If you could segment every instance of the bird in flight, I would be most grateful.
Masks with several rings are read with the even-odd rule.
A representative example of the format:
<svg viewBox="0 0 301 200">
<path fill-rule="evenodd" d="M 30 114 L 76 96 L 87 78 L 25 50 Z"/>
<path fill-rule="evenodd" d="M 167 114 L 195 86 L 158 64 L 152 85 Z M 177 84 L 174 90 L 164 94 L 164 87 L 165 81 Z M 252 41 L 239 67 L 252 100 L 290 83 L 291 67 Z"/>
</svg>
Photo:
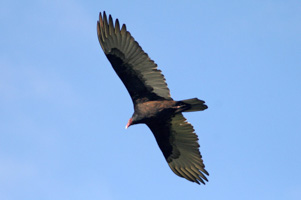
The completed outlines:
<svg viewBox="0 0 301 200">
<path fill-rule="evenodd" d="M 157 69 L 157 64 L 146 54 L 128 31 L 124 23 L 121 28 L 117 18 L 114 24 L 110 14 L 108 19 L 105 12 L 99 14 L 99 20 L 97 23 L 97 33 L 99 42 L 106 56 L 110 62 L 113 68 L 125 86 L 130 95 L 134 105 L 134 113 L 127 123 L 126 128 L 132 125 L 137 124 L 144 123 L 150 128 L 171 170 L 177 175 L 198 184 L 207 182 L 209 174 L 205 169 L 199 149 L 198 138 L 194 131 L 193 126 L 183 117 L 182 112 L 202 111 L 208 108 L 204 101 L 195 98 L 178 101 L 172 99 L 164 77 L 159 69 Z"/>
</svg>

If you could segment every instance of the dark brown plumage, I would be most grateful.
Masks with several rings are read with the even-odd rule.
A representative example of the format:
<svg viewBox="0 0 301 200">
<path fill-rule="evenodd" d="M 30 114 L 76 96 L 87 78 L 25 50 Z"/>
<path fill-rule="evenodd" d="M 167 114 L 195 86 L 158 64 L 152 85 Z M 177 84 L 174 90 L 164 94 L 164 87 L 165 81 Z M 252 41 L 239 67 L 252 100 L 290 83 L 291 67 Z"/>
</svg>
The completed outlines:
<svg viewBox="0 0 301 200">
<path fill-rule="evenodd" d="M 134 124 L 144 123 L 151 129 L 160 148 L 165 158 L 173 172 L 179 176 L 193 182 L 205 184 L 204 180 L 208 181 L 205 175 L 209 175 L 205 168 L 199 149 L 198 139 L 191 124 L 183 117 L 182 112 L 201 111 L 207 109 L 205 102 L 196 98 L 180 101 L 174 101 L 171 97 L 165 79 L 160 70 L 157 69 L 157 65 L 148 56 L 142 49 L 127 30 L 124 23 L 121 28 L 117 18 L 114 26 L 111 14 L 107 20 L 106 12 L 100 13 L 97 25 L 98 40 L 105 54 L 112 65 L 115 71 L 122 81 L 127 89 L 132 99 L 134 106 L 134 114 L 127 124 L 126 128 Z"/>
</svg>

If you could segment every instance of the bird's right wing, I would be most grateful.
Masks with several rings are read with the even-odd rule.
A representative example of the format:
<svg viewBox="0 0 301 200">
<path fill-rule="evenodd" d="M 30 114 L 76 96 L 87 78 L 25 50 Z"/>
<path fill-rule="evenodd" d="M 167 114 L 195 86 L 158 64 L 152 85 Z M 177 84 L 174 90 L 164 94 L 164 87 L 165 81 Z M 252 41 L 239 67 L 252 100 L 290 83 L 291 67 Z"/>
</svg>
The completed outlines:
<svg viewBox="0 0 301 200">
<path fill-rule="evenodd" d="M 101 12 L 97 24 L 98 39 L 103 50 L 108 59 L 111 63 L 115 71 L 122 81 L 127 89 L 132 99 L 134 104 L 138 101 L 146 101 L 164 99 L 171 99 L 169 90 L 165 81 L 165 79 L 160 70 L 157 69 L 157 65 L 151 60 L 127 30 L 124 23 L 121 29 L 117 18 L 114 26 L 111 14 L 108 21 L 105 11 L 102 17 Z"/>
<path fill-rule="evenodd" d="M 165 158 L 173 172 L 179 176 L 193 182 L 205 184 L 204 180 L 208 181 L 205 175 L 210 175 L 205 169 L 205 165 L 203 163 L 202 157 L 199 150 L 198 138 L 194 131 L 193 126 L 187 122 L 183 115 L 180 113 L 174 116 L 168 121 L 155 121 L 151 123 L 147 123 L 148 127 L 151 129 L 162 152 Z"/>
</svg>

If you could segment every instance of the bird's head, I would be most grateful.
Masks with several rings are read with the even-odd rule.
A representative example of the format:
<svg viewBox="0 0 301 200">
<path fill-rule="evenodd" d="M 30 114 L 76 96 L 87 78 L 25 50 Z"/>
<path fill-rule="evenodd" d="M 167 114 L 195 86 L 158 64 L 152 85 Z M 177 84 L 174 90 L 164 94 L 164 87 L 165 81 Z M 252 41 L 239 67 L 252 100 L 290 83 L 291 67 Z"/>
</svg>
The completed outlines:
<svg viewBox="0 0 301 200">
<path fill-rule="evenodd" d="M 136 112 L 135 112 L 129 120 L 125 128 L 127 129 L 128 127 L 135 124 L 144 123 L 144 119 L 142 115 L 141 115 Z"/>
<path fill-rule="evenodd" d="M 131 117 L 128 121 L 128 123 L 127 123 L 125 128 L 127 129 L 127 128 L 133 124 L 133 121 Z"/>
</svg>

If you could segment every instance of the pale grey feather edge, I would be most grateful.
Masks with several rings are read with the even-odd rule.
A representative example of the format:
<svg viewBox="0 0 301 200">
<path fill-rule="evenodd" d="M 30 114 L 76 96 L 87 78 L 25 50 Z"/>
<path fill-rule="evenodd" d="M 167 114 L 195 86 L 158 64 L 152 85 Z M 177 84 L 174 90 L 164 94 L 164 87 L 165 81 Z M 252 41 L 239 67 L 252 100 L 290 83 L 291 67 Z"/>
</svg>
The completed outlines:
<svg viewBox="0 0 301 200">
<path fill-rule="evenodd" d="M 191 124 L 187 122 L 187 121 L 182 114 L 177 114 L 172 118 L 171 125 L 172 137 L 171 141 L 173 146 L 178 149 L 180 153 L 180 157 L 175 159 L 173 157 L 168 164 L 174 173 L 189 180 L 197 183 L 201 182 L 205 184 L 204 180 L 209 181 L 204 174 L 209 175 L 209 173 L 205 170 L 205 166 L 203 163 L 202 157 L 199 150 L 198 138 L 194 131 L 194 130 Z"/>
<path fill-rule="evenodd" d="M 134 70 L 143 71 L 143 76 L 145 83 L 153 88 L 153 92 L 162 97 L 167 99 L 171 99 L 169 90 L 166 83 L 165 79 L 160 70 L 157 69 L 157 65 L 148 56 L 142 49 L 140 46 L 126 29 L 124 23 L 120 31 L 119 26 L 119 22 L 117 18 L 114 27 L 113 21 L 111 15 L 109 17 L 109 23 L 106 15 L 104 11 L 103 17 L 100 12 L 98 26 L 97 28 L 99 41 L 103 50 L 106 54 L 110 53 L 112 48 L 116 48 L 120 50 L 125 56 L 124 62 L 126 62 L 132 66 Z"/>
</svg>

